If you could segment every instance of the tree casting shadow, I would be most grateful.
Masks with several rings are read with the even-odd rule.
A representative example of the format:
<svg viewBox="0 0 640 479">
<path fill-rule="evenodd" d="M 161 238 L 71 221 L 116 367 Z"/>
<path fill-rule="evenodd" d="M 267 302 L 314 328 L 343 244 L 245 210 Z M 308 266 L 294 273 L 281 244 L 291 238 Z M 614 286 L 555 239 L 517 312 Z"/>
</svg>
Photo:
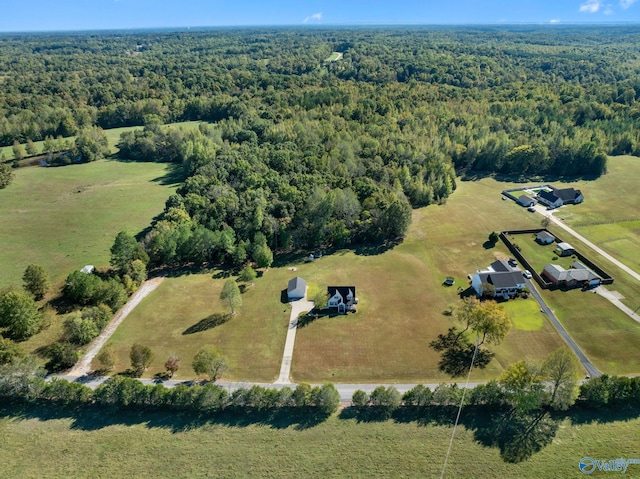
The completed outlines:
<svg viewBox="0 0 640 479">
<path fill-rule="evenodd" d="M 187 335 L 205 331 L 221 325 L 229 321 L 232 317 L 232 315 L 228 313 L 224 314 L 220 313 L 215 313 L 201 320 L 197 323 L 189 327 L 183 331 L 182 335 Z"/>
</svg>

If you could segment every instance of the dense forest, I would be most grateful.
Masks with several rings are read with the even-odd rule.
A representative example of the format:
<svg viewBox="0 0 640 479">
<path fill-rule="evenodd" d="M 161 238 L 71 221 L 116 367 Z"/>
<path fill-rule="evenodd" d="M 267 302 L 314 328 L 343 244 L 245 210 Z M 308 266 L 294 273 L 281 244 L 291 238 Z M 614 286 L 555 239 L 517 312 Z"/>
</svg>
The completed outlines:
<svg viewBox="0 0 640 479">
<path fill-rule="evenodd" d="M 456 172 L 481 171 L 526 175 L 596 176 L 606 172 L 606 154 L 640 154 L 640 52 L 637 48 L 639 27 L 553 27 L 289 29 L 225 29 L 200 31 L 18 35 L 0 35 L 0 145 L 83 134 L 96 125 L 102 128 L 143 125 L 145 129 L 123 135 L 119 145 L 122 158 L 177 163 L 187 179 L 144 242 L 153 262 L 160 264 L 181 261 L 227 261 L 242 264 L 248 256 L 268 262 L 270 251 L 400 238 L 410 222 L 410 208 L 445 201 L 455 188 Z M 199 130 L 166 129 L 159 125 L 186 120 L 206 120 Z M 344 54 L 338 61 L 327 61 L 333 50 Z"/>
</svg>

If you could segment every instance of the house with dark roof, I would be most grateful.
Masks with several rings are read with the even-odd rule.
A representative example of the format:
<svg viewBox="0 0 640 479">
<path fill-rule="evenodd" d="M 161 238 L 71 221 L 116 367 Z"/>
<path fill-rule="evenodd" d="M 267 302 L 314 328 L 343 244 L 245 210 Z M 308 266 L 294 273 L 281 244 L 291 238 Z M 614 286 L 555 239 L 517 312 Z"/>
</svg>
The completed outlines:
<svg viewBox="0 0 640 479">
<path fill-rule="evenodd" d="M 348 312 L 355 312 L 356 310 L 355 305 L 357 304 L 358 300 L 356 296 L 356 290 L 355 286 L 328 286 L 327 290 L 329 298 L 327 305 L 328 307 L 337 309 L 338 313 L 345 314 Z"/>
<path fill-rule="evenodd" d="M 600 284 L 602 280 L 596 273 L 592 271 L 583 264 L 579 262 L 574 262 L 570 269 L 566 270 L 561 266 L 553 264 L 547 264 L 544 268 L 541 275 L 549 281 L 557 286 L 570 288 L 596 286 Z"/>
<path fill-rule="evenodd" d="M 551 190 L 543 190 L 538 193 L 537 198 L 540 202 L 551 208 L 556 208 L 568 204 L 578 204 L 585 200 L 580 190 L 569 188 L 560 189 L 550 186 Z"/>
<path fill-rule="evenodd" d="M 306 291 L 306 281 L 300 277 L 295 277 L 288 282 L 287 293 L 287 297 L 289 301 L 293 301 L 301 299 L 305 297 Z"/>
<path fill-rule="evenodd" d="M 521 195 L 518 199 L 517 201 L 520 205 L 524 207 L 528 207 L 535 206 L 536 202 L 536 200 L 527 195 Z"/>
<path fill-rule="evenodd" d="M 525 280 L 522 272 L 518 267 L 509 265 L 506 261 L 497 260 L 486 268 L 488 269 L 478 271 L 473 275 L 472 282 L 472 286 L 478 296 L 484 296 L 491 295 L 498 298 L 509 299 L 513 297 L 525 287 Z"/>
<path fill-rule="evenodd" d="M 545 230 L 541 231 L 536 234 L 536 241 L 541 244 L 544 245 L 552 244 L 555 240 L 555 238 L 552 234 Z"/>
</svg>

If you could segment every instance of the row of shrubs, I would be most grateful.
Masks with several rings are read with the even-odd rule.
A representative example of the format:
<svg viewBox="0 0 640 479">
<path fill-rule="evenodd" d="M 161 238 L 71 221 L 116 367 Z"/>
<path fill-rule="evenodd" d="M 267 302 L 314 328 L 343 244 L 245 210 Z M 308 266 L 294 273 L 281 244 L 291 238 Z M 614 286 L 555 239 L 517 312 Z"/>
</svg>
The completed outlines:
<svg viewBox="0 0 640 479">
<path fill-rule="evenodd" d="M 339 393 L 332 384 L 313 387 L 307 384 L 300 384 L 294 389 L 287 387 L 279 389 L 265 388 L 257 385 L 247 388 L 240 388 L 230 394 L 226 389 L 213 383 L 193 384 L 182 383 L 172 388 L 168 388 L 161 384 L 146 385 L 136 379 L 120 376 L 114 376 L 94 390 L 80 383 L 57 379 L 46 381 L 42 376 L 36 375 L 24 376 L 18 381 L 13 369 L 13 377 L 0 373 L 0 395 L 29 401 L 42 400 L 73 406 L 95 404 L 125 409 L 186 411 L 203 414 L 211 414 L 227 410 L 245 410 L 264 411 L 285 408 L 309 409 L 322 416 L 328 416 L 336 411 L 340 401 Z M 5 367 L 5 373 L 11 369 Z"/>
<path fill-rule="evenodd" d="M 391 415 L 393 411 L 401 407 L 420 408 L 438 406 L 458 406 L 462 398 L 463 389 L 455 384 L 441 384 L 433 390 L 422 385 L 417 385 L 412 389 L 402 394 L 393 386 L 379 386 L 369 394 L 361 390 L 355 391 L 352 397 L 353 406 L 360 409 L 369 408 L 377 411 L 383 415 Z M 640 406 L 640 377 L 611 376 L 604 375 L 587 380 L 579 386 L 579 392 L 575 406 L 597 409 L 609 406 L 615 407 L 622 406 Z M 482 406 L 495 409 L 507 408 L 512 406 L 511 396 L 505 390 L 498 381 L 490 381 L 485 384 L 480 384 L 466 392 L 464 404 L 471 406 Z"/>
</svg>

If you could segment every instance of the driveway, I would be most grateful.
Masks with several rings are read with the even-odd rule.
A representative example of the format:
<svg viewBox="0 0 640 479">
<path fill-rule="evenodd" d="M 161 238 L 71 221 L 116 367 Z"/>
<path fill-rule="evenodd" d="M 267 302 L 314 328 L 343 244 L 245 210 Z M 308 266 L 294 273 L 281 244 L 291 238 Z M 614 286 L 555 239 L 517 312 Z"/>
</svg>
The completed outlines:
<svg viewBox="0 0 640 479">
<path fill-rule="evenodd" d="M 554 224 L 568 232 L 580 240 L 595 251 L 613 263 L 638 281 L 640 281 L 640 274 L 627 266 L 588 240 L 573 229 L 557 218 L 553 214 L 559 210 L 546 210 L 543 205 L 538 204 L 536 207 L 537 212 L 549 218 Z"/>
<path fill-rule="evenodd" d="M 539 304 L 542 312 L 548 316 L 552 324 L 563 339 L 574 352 L 582 364 L 585 369 L 591 377 L 601 376 L 602 374 L 590 361 L 581 350 L 568 333 L 559 321 L 552 310 L 548 306 L 531 280 L 525 279 L 526 286 Z"/>
<path fill-rule="evenodd" d="M 314 306 L 314 302 L 306 300 L 306 291 L 305 293 L 305 297 L 299 300 L 290 302 L 291 308 L 290 319 L 288 327 L 283 355 L 279 377 L 274 384 L 291 384 L 290 379 L 289 379 L 296 334 L 298 322 L 298 318 L 301 313 L 307 312 L 312 310 Z"/>
<path fill-rule="evenodd" d="M 99 335 L 90 345 L 85 354 L 68 373 L 69 376 L 84 376 L 90 371 L 91 363 L 100 350 L 113 334 L 117 328 L 128 315 L 141 301 L 158 287 L 164 279 L 164 277 L 158 277 L 143 282 L 139 289 L 133 294 L 129 300 L 116 314 Z"/>
</svg>

